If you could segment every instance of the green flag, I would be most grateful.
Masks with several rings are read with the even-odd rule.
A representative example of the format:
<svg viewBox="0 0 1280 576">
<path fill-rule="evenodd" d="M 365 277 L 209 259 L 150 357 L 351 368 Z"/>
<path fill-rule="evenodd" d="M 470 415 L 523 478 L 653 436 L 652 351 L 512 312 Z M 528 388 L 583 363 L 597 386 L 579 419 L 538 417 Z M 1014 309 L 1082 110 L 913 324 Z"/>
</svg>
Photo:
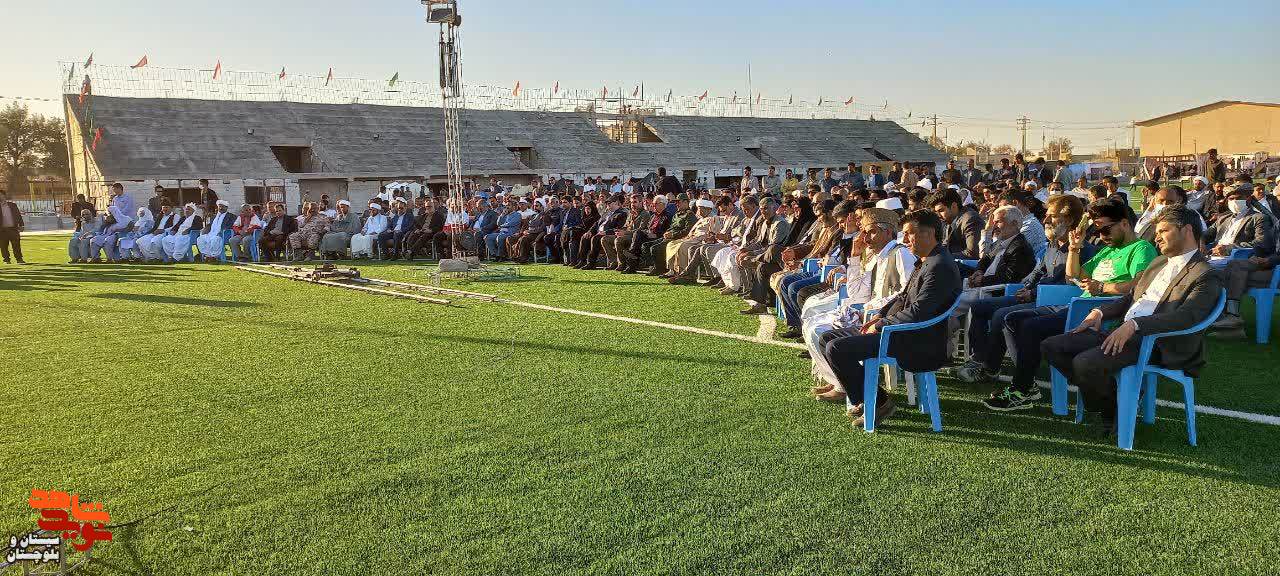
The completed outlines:
<svg viewBox="0 0 1280 576">
<path fill-rule="evenodd" d="M 398 72 L 393 75 L 389 81 L 389 88 L 394 88 L 399 79 L 399 74 Z"/>
</svg>

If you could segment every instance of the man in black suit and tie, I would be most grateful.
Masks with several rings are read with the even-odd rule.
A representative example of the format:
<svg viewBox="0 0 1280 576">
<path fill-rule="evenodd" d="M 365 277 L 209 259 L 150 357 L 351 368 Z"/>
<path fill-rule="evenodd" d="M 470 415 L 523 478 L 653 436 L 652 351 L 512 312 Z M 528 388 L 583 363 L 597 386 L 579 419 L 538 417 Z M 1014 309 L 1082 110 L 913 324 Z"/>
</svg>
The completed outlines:
<svg viewBox="0 0 1280 576">
<path fill-rule="evenodd" d="M 1086 410 L 1102 412 L 1103 429 L 1109 436 L 1116 433 L 1117 408 L 1115 375 L 1122 369 L 1137 362 L 1143 335 L 1184 330 L 1204 321 L 1214 308 L 1223 288 L 1219 273 L 1211 268 L 1198 249 L 1201 237 L 1200 219 L 1195 212 L 1182 206 L 1164 208 L 1156 223 L 1156 243 L 1162 253 L 1134 280 L 1132 290 L 1120 298 L 1091 311 L 1080 324 L 1069 332 L 1042 340 L 1041 349 L 1044 357 L 1084 394 Z M 1202 333 L 1160 339 L 1156 343 L 1150 362 L 1170 369 L 1181 370 L 1192 376 L 1205 364 Z M 1102 324 L 1107 319 L 1121 320 L 1121 324 L 1113 330 L 1104 331 Z"/>
<path fill-rule="evenodd" d="M 846 412 L 855 418 L 853 427 L 859 429 L 864 427 L 864 409 L 862 401 L 864 368 L 862 362 L 877 355 L 883 326 L 921 322 L 935 317 L 947 311 L 960 295 L 962 283 L 960 273 L 950 253 L 942 243 L 944 224 L 935 214 L 925 209 L 908 214 L 903 220 L 904 243 L 919 260 L 901 295 L 885 304 L 885 309 L 867 319 L 860 330 L 838 329 L 825 332 L 818 343 L 853 406 Z M 947 359 L 947 322 L 940 322 L 928 328 L 890 336 L 889 352 L 903 370 L 918 372 L 934 371 L 944 365 Z M 895 412 L 896 407 L 887 391 L 881 389 L 873 412 L 877 427 Z"/>
</svg>

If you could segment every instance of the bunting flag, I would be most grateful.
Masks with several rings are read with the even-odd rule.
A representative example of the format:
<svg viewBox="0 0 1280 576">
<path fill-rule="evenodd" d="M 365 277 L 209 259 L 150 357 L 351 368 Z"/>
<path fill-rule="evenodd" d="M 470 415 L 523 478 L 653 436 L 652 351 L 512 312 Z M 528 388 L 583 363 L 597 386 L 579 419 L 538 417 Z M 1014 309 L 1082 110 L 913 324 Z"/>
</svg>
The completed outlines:
<svg viewBox="0 0 1280 576">
<path fill-rule="evenodd" d="M 91 84 L 90 77 L 86 75 L 82 84 L 82 88 L 79 97 L 79 105 L 83 106 L 85 102 L 86 97 L 91 94 Z"/>
<path fill-rule="evenodd" d="M 326 75 L 325 87 L 329 86 L 332 80 L 334 79 L 333 68 L 329 66 L 327 77 Z"/>
<path fill-rule="evenodd" d="M 517 81 L 512 92 L 513 97 L 518 97 L 520 93 L 521 87 L 521 82 Z"/>
<path fill-rule="evenodd" d="M 698 101 L 701 102 L 707 98 L 709 94 L 709 91 L 705 91 L 698 97 Z"/>
<path fill-rule="evenodd" d="M 556 81 L 553 88 L 553 95 L 558 95 L 559 87 L 559 83 L 560 82 Z"/>
<path fill-rule="evenodd" d="M 99 127 L 94 130 L 94 135 L 91 146 L 91 149 L 96 152 L 96 148 L 102 139 L 102 129 Z"/>
<path fill-rule="evenodd" d="M 283 66 L 278 76 L 279 79 L 281 80 L 285 79 L 287 75 L 286 70 Z"/>
<path fill-rule="evenodd" d="M 632 97 L 635 98 L 639 96 L 640 90 L 640 86 L 638 85 L 634 88 Z"/>
<path fill-rule="evenodd" d="M 389 81 L 389 85 L 388 83 L 389 88 L 393 88 L 398 82 L 399 78 L 399 74 L 397 71 Z"/>
<path fill-rule="evenodd" d="M 144 67 L 148 65 L 148 58 L 145 54 L 135 65 L 131 66 L 131 69 L 136 69 Z"/>
<path fill-rule="evenodd" d="M 70 69 L 66 83 L 68 86 L 72 82 L 76 73 L 76 64 L 73 63 Z"/>
<path fill-rule="evenodd" d="M 88 68 L 93 64 L 94 56 L 93 52 L 91 52 L 91 53 L 86 61 L 83 66 L 84 68 Z"/>
<path fill-rule="evenodd" d="M 215 67 L 213 71 L 213 80 L 218 80 L 221 74 L 222 68 L 220 58 L 217 62 Z"/>
<path fill-rule="evenodd" d="M 849 99 L 844 102 L 845 107 L 846 106 L 851 105 L 854 101 L 854 97 L 851 96 Z"/>
</svg>

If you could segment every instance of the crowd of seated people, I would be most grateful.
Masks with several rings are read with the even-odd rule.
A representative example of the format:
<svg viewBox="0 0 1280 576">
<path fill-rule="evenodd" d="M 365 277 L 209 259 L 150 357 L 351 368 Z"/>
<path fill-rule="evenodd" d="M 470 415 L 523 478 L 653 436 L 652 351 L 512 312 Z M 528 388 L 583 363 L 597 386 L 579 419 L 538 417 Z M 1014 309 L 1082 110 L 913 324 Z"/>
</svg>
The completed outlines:
<svg viewBox="0 0 1280 576">
<path fill-rule="evenodd" d="M 1114 390 L 1103 383 L 1131 358 L 1141 334 L 1189 327 L 1207 316 L 1222 288 L 1227 294 L 1226 310 L 1211 329 L 1229 334 L 1240 330 L 1239 301 L 1250 288 L 1267 286 L 1280 259 L 1280 195 L 1245 175 L 1230 183 L 1197 177 L 1191 191 L 1174 184 L 1142 186 L 1139 212 L 1111 176 L 1096 185 L 1020 158 L 986 170 L 950 164 L 938 174 L 923 165 L 897 164 L 887 174 L 850 165 L 852 172 L 778 176 L 773 166 L 761 179 L 747 175 L 728 189 L 688 190 L 661 169 L 656 184 L 643 190 L 634 182 L 588 182 L 586 186 L 504 188 L 495 182 L 462 201 L 431 198 L 377 197 L 358 213 L 348 201 L 307 203 L 295 217 L 277 203 L 231 210 L 226 202 L 136 208 L 117 185 L 107 211 L 97 217 L 86 210 L 68 247 L 72 261 L 121 260 L 183 260 L 194 244 L 203 259 L 218 259 L 227 248 L 233 261 L 249 260 L 256 250 L 264 261 L 359 258 L 415 260 L 471 253 L 489 261 L 536 262 L 660 277 L 674 285 L 701 285 L 742 299 L 742 314 L 765 314 L 775 307 L 786 328 L 781 336 L 805 343 L 818 400 L 843 403 L 854 422 L 887 419 L 896 410 L 889 394 L 878 394 L 875 407 L 862 407 L 862 360 L 877 352 L 880 327 L 919 322 L 953 309 L 953 319 L 911 335 L 890 338 L 890 349 L 905 371 L 933 371 L 961 357 L 953 372 L 961 381 L 992 387 L 983 405 L 996 412 L 1029 409 L 1043 398 L 1035 378 L 1046 361 L 1084 390 L 1090 407 L 1101 411 L 1104 431 L 1115 427 Z M 1060 302 L 1038 304 L 1039 287 L 1075 285 L 1082 297 L 1115 297 L 1078 327 L 1066 328 L 1068 307 Z M 1158 361 L 1193 374 L 1205 363 L 1198 335 L 1158 341 Z M 1119 320 L 1113 329 L 1102 320 Z"/>
</svg>

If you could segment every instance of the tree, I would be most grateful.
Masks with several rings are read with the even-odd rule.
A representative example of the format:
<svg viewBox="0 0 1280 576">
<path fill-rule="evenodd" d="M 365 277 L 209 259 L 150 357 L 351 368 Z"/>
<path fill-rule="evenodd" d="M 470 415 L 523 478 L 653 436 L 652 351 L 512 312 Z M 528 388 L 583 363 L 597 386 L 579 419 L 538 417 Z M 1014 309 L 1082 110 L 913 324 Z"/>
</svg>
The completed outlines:
<svg viewBox="0 0 1280 576">
<path fill-rule="evenodd" d="M 8 184 L 9 191 L 25 190 L 27 178 L 40 172 L 63 175 L 69 171 L 64 131 L 60 120 L 31 114 L 26 106 L 13 103 L 0 111 L 0 175 Z"/>
<path fill-rule="evenodd" d="M 1058 137 L 1049 141 L 1044 152 L 1045 157 L 1050 160 L 1056 160 L 1066 155 L 1070 155 L 1072 151 L 1072 143 L 1070 139 L 1066 137 Z"/>
<path fill-rule="evenodd" d="M 1014 156 L 1017 152 L 1014 147 L 1008 144 L 1001 144 L 994 147 L 991 151 L 993 155 L 1002 156 Z"/>
</svg>

